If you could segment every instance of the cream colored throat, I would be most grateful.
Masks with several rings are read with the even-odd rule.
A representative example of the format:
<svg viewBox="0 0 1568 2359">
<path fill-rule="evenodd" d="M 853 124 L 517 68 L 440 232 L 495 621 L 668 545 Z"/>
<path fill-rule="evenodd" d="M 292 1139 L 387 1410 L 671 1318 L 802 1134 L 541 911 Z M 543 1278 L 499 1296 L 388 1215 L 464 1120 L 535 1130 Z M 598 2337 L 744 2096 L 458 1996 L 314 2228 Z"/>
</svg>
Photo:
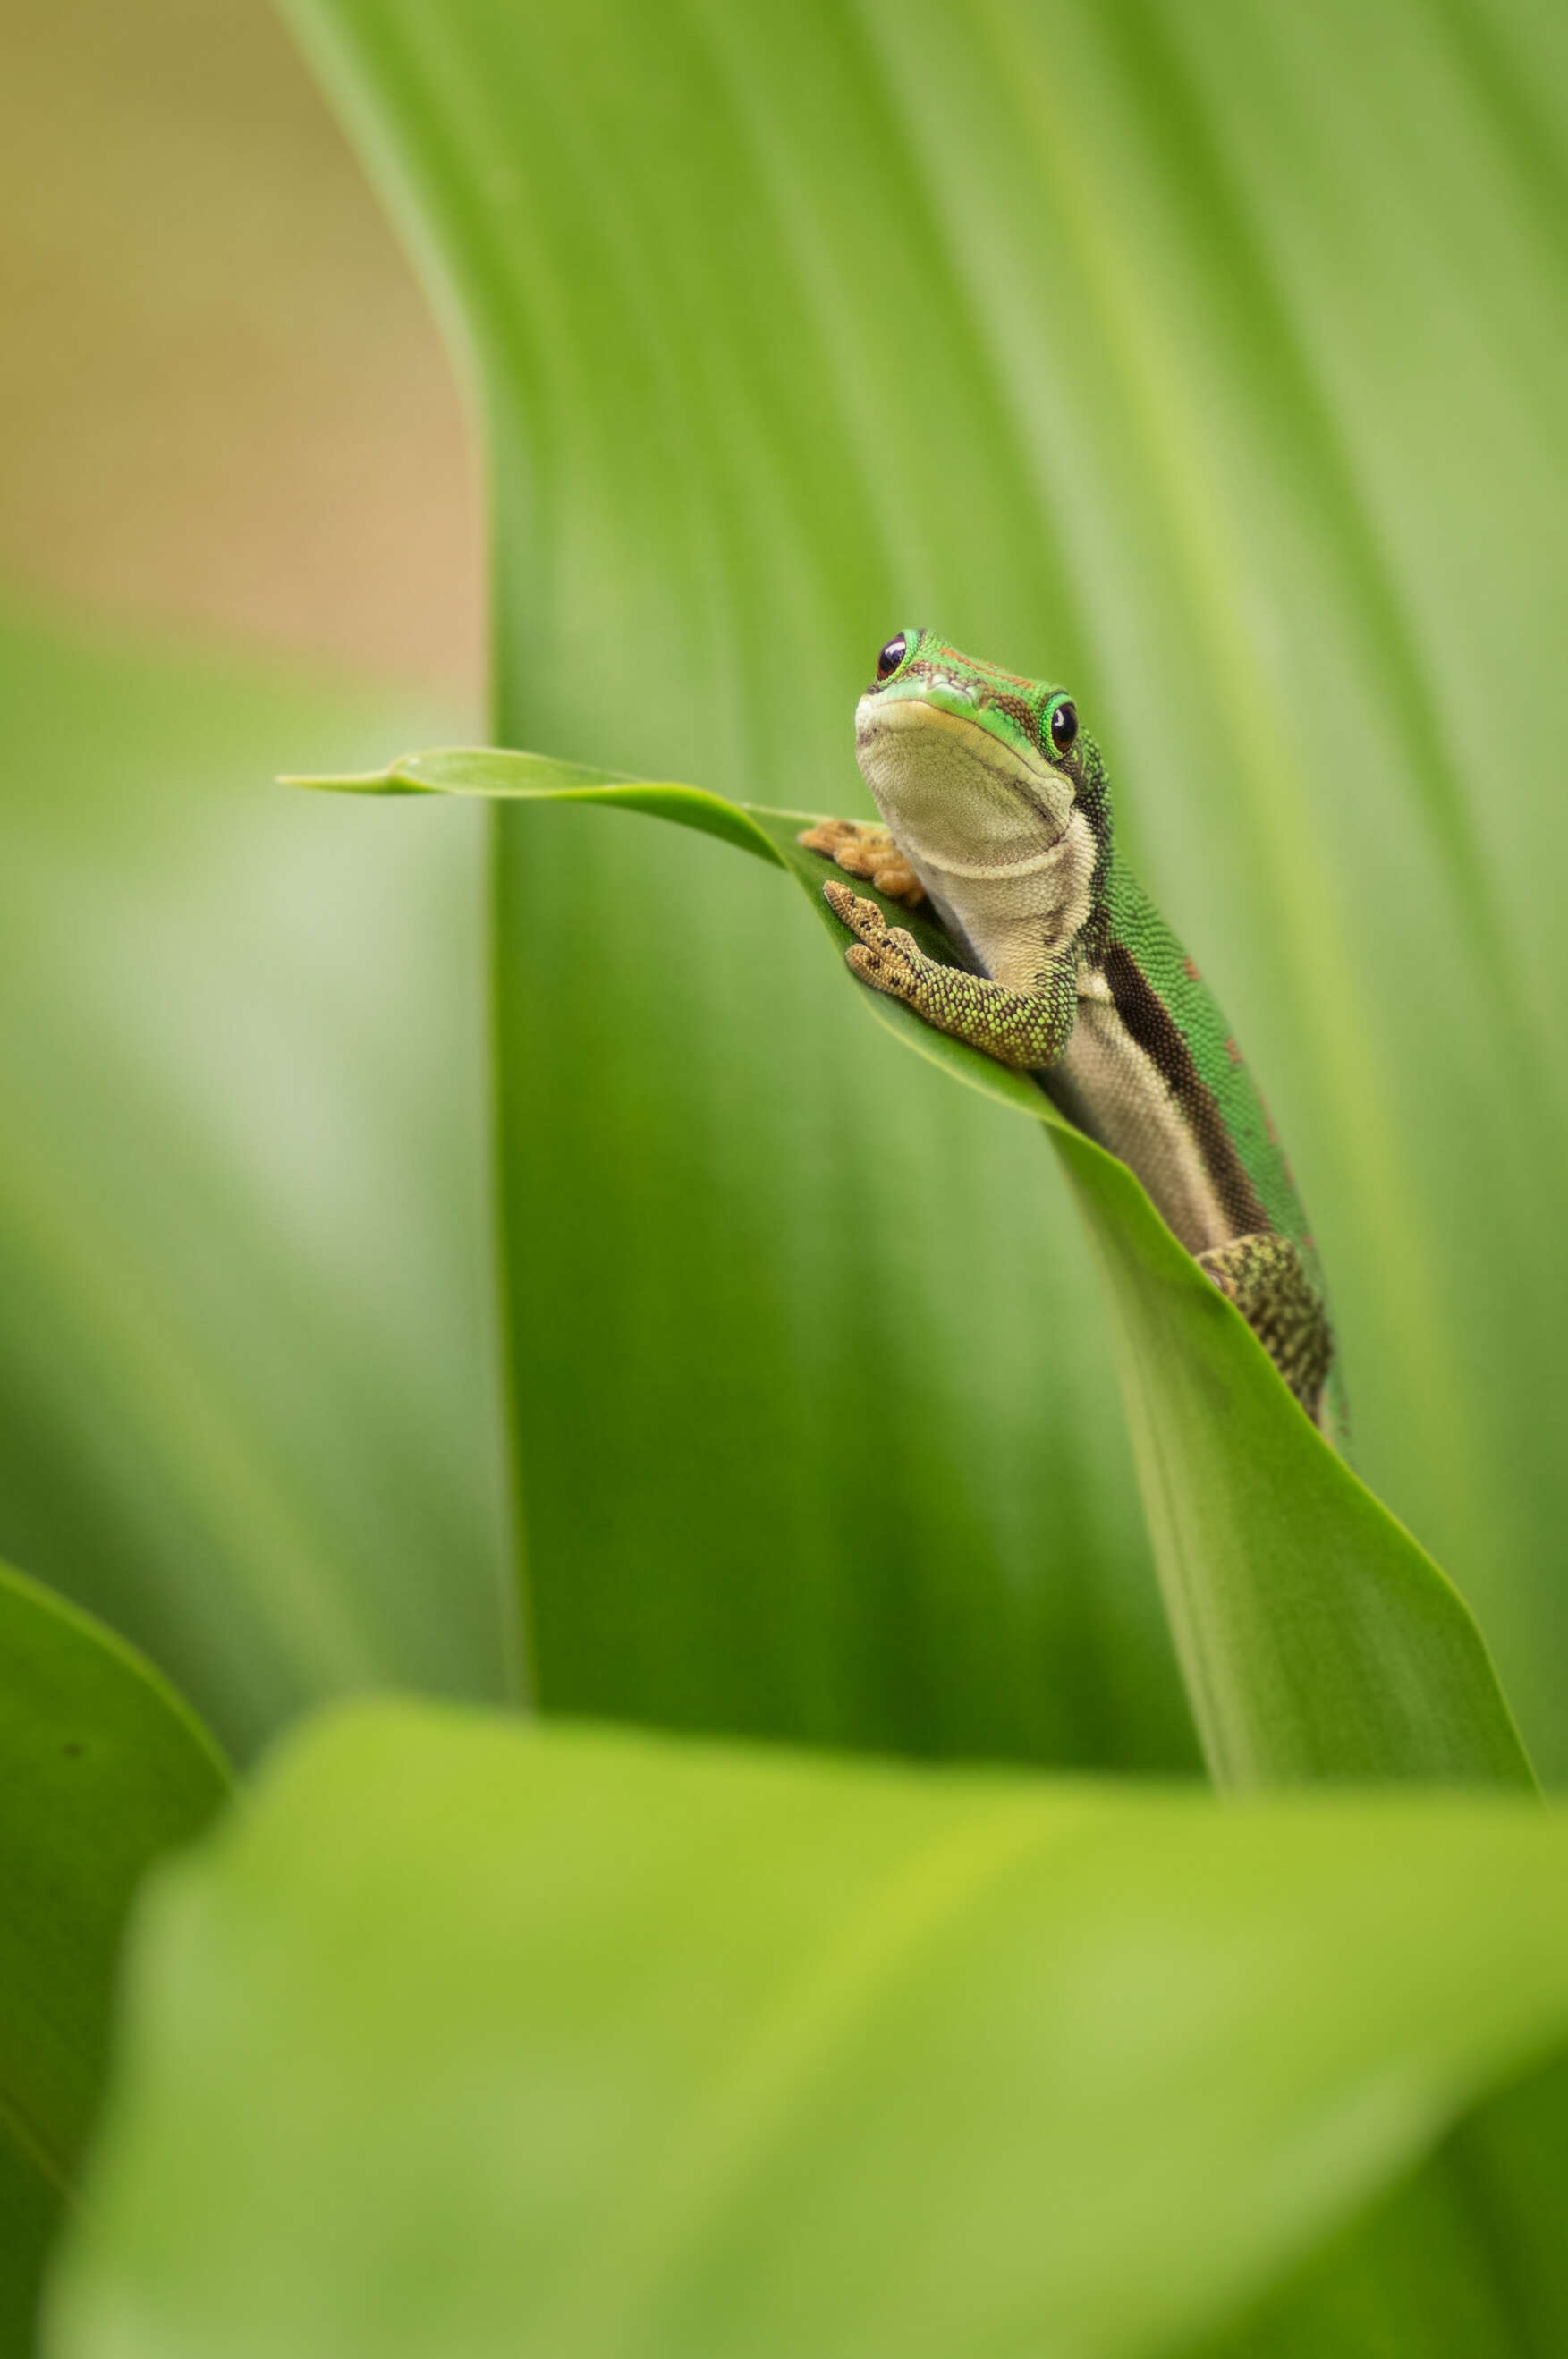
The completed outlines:
<svg viewBox="0 0 1568 2359">
<path fill-rule="evenodd" d="M 1047 766 L 1032 764 L 972 718 L 909 699 L 888 704 L 863 704 L 856 722 L 859 766 L 893 834 L 917 867 L 927 861 L 953 876 L 1024 876 L 1050 858 L 1064 827 L 1072 799 Z"/>
<path fill-rule="evenodd" d="M 1095 846 L 1092 832 L 1061 776 L 1034 767 L 972 720 L 909 701 L 856 716 L 860 766 L 891 832 L 944 921 L 987 974 L 1013 989 L 1032 990 L 1047 963 L 1071 952 L 1092 911 Z"/>
</svg>

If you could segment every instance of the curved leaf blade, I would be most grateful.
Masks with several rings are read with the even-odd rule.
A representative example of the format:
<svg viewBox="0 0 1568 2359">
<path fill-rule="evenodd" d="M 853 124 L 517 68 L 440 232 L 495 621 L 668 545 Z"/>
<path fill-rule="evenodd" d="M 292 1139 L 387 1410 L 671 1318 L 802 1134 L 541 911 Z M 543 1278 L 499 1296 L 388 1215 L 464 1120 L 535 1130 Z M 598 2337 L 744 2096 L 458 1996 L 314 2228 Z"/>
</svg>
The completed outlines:
<svg viewBox="0 0 1568 2359">
<path fill-rule="evenodd" d="M 238 2350 L 332 2350 L 338 2359 L 1006 2359 L 1024 2349 L 1075 2359 L 1172 2359 L 1267 2293 L 1415 2167 L 1478 2101 L 1568 2045 L 1568 1817 L 1499 1798 L 1293 1797 L 1223 1809 L 1201 1792 L 860 1765 L 392 1707 L 348 1710 L 289 1746 L 242 1821 L 163 1886 L 136 1951 L 125 2069 L 87 2213 L 57 2288 L 48 2359 L 223 2359 Z M 1544 2217 L 1568 2179 L 1567 2082 L 1556 2076 L 1535 2157 Z M 1484 2224 L 1462 2201 L 1447 2217 L 1446 2283 L 1491 2288 Z M 1433 2359 L 1508 2359 L 1512 2339 L 1456 2342 L 1435 2319 Z"/>
<path fill-rule="evenodd" d="M 1069 1125 L 1038 1088 L 876 994 L 858 995 L 909 1046 L 971 1086 L 1044 1125 L 1063 1160 L 1107 1275 L 1124 1345 L 1120 1361 L 1157 1562 L 1194 1715 L 1216 1780 L 1233 1787 L 1327 1778 L 1406 1777 L 1531 1783 L 1530 1769 L 1479 1631 L 1447 1578 L 1324 1442 L 1294 1403 L 1249 1330 L 1166 1229 L 1133 1173 Z M 680 785 L 624 780 L 532 754 L 444 748 L 400 759 L 367 779 L 306 782 L 381 792 L 430 792 L 629 808 L 717 836 L 788 868 L 835 937 L 844 936 L 821 896 L 825 865 L 794 841 L 808 814 L 772 812 Z M 885 915 L 913 929 L 931 955 L 953 957 L 938 926 L 883 901 Z"/>
<path fill-rule="evenodd" d="M 100 1625 L 9 1569 L 0 1565 L 0 2348 L 29 2349 L 38 2274 L 63 2201 L 74 2193 L 85 2142 L 95 2117 L 108 2048 L 110 1996 L 126 1911 L 147 1866 L 204 1829 L 227 1792 L 227 1768 L 204 1728 L 153 1668 Z"/>
</svg>

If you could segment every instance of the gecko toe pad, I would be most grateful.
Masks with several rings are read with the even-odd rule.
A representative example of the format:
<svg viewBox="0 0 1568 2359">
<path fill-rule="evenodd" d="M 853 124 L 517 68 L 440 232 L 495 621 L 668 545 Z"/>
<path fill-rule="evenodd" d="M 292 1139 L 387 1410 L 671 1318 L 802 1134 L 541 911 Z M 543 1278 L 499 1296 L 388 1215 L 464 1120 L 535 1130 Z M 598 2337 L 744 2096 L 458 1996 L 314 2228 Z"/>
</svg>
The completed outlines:
<svg viewBox="0 0 1568 2359">
<path fill-rule="evenodd" d="M 800 832 L 797 839 L 802 847 L 831 858 L 848 874 L 866 879 L 886 897 L 913 909 L 925 899 L 924 889 L 886 827 L 878 823 L 840 820 L 824 820 Z"/>
</svg>

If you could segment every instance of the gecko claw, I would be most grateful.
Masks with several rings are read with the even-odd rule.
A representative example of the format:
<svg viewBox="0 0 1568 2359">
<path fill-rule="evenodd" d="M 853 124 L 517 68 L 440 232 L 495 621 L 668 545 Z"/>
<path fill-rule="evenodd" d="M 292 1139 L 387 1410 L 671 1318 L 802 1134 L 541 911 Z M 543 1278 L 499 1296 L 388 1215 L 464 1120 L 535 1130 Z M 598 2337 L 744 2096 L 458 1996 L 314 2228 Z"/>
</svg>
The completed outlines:
<svg viewBox="0 0 1568 2359">
<path fill-rule="evenodd" d="M 847 887 L 832 881 L 823 885 L 824 896 L 836 917 L 857 939 L 845 951 L 846 962 L 859 980 L 884 995 L 912 1004 L 919 993 L 917 969 L 926 962 L 912 936 L 902 927 L 888 928 L 877 904 L 852 893 Z"/>
<path fill-rule="evenodd" d="M 823 896 L 835 917 L 863 942 L 887 930 L 883 914 L 876 903 L 855 894 L 847 886 L 834 880 L 823 883 Z"/>
<path fill-rule="evenodd" d="M 845 951 L 846 962 L 859 980 L 884 995 L 912 1005 L 919 990 L 915 966 L 921 957 L 917 946 L 906 929 L 884 928 L 871 939 L 859 940 Z"/>
</svg>

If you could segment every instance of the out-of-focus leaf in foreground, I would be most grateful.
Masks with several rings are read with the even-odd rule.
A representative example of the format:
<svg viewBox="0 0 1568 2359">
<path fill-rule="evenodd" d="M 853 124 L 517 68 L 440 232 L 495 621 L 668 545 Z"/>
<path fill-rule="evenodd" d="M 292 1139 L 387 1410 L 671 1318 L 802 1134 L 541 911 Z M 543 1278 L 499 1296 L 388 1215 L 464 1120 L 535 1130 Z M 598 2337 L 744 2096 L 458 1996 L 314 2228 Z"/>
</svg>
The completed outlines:
<svg viewBox="0 0 1568 2359">
<path fill-rule="evenodd" d="M 154 1858 L 201 1832 L 227 1791 L 226 1769 L 203 1729 L 158 1674 L 107 1631 L 7 1569 L 0 1566 L 0 2351 L 28 2351 L 41 2260 L 64 2201 L 75 2192 L 79 2165 L 96 2111 L 108 2046 L 110 1995 L 126 1911 L 138 1881 Z"/>
<path fill-rule="evenodd" d="M 130 1980 L 125 2049 L 90 2202 L 59 2285 L 48 2359 L 225 2359 L 244 2352 L 331 2352 L 336 2359 L 710 2359 L 1176 2358 L 1349 2229 L 1480 2102 L 1568 2042 L 1568 1817 L 1513 1799 L 1315 1798 L 1218 1808 L 1203 1793 L 858 1765 L 395 1708 L 358 1708 L 291 1745 L 231 1832 L 165 1882 L 145 1919 Z M 1445 2359 L 1518 2359 L 1508 2308 L 1563 2301 L 1562 2237 L 1531 2267 L 1487 2237 L 1490 2109 L 1466 2125 L 1467 2184 L 1443 2155 L 1419 2184 L 1447 2239 L 1431 2301 L 1413 2285 L 1401 2340 L 1334 2345 L 1345 2359 L 1380 2346 Z M 1548 2078 L 1536 2179 L 1543 2215 L 1568 2192 L 1563 2088 Z"/>
<path fill-rule="evenodd" d="M 357 1686 L 399 1684 L 492 1699 L 506 1693 L 505 1615 L 495 1516 L 498 1455 L 483 1178 L 482 886 L 477 833 L 394 813 L 374 844 L 328 804 L 278 795 L 272 773 L 329 734 L 353 761 L 386 727 L 386 701 L 331 694 L 267 668 L 90 647 L 11 617 L 0 631 L 8 758 L 0 796 L 0 1545 L 147 1649 L 232 1745 L 244 1750 L 306 1702 Z"/>
<path fill-rule="evenodd" d="M 1561 1216 L 1568 986 L 1560 653 L 1568 626 L 1568 354 L 1561 215 L 1568 31 L 1552 6 L 1221 9 L 1190 0 L 809 0 L 789 10 L 494 0 L 289 0 L 289 6 L 463 332 L 488 411 L 501 607 L 495 739 L 747 793 L 785 809 L 865 810 L 850 752 L 850 710 L 880 640 L 913 619 L 1022 671 L 1066 679 L 1107 753 L 1134 862 L 1220 994 L 1289 1143 L 1331 1277 L 1361 1468 L 1475 1602 L 1534 1751 L 1568 1767 L 1568 1588 L 1559 1577 L 1568 1468 L 1557 1434 L 1568 1235 Z M 1113 1707 L 1077 1733 L 1008 1714 L 1014 1738 L 1126 1754 L 1138 1698 L 1110 1689 L 1100 1614 L 1127 1619 L 1126 1455 L 1108 1440 L 1107 1344 L 1065 1201 L 992 1115 L 871 1069 L 763 888 L 682 846 L 554 810 L 500 831 L 499 1044 L 506 1082 L 510 1300 L 541 1680 L 547 1698 L 876 1734 L 935 1731 L 933 1649 L 900 1635 L 930 1607 L 955 1656 L 988 1668 L 970 1619 L 1013 1620 L 1007 1659 Z M 802 1494 L 735 1477 L 749 1439 L 735 1402 L 765 1403 Z M 802 1704 L 791 1649 L 809 1614 L 841 1635 L 839 1689 Z M 685 1554 L 680 1602 L 655 1600 L 642 1552 L 674 1531 Z M 855 1375 L 835 1378 L 850 1305 L 866 1345 Z M 864 1538 L 900 1577 L 869 1597 Z M 650 910 L 681 912 L 678 962 Z M 596 1426 L 594 1470 L 570 1438 Z"/>
<path fill-rule="evenodd" d="M 1529 1782 L 1530 1773 L 1478 1632 L 1451 1584 L 1331 1451 L 1291 1400 L 1251 1333 L 1168 1232 L 1131 1173 L 1067 1124 L 1034 1083 L 923 1025 L 906 1008 L 865 993 L 863 1002 L 914 1049 L 968 1084 L 1043 1125 L 1062 1156 L 1105 1261 L 1126 1337 L 1125 1365 L 1156 1557 L 1196 1721 L 1215 1777 L 1225 1784 L 1400 1777 Z M 614 778 L 532 755 L 487 749 L 449 749 L 405 757 L 372 777 L 307 781 L 358 792 L 458 794 L 545 802 L 554 799 L 642 811 L 734 844 L 789 871 L 843 947 L 844 935 L 822 900 L 826 864 L 796 842 L 803 814 L 773 812 L 673 783 Z M 883 900 L 884 915 L 911 927 L 929 955 L 953 959 L 953 948 L 936 927 Z M 679 957 L 681 915 L 663 912 L 658 927 L 666 957 Z"/>
</svg>

